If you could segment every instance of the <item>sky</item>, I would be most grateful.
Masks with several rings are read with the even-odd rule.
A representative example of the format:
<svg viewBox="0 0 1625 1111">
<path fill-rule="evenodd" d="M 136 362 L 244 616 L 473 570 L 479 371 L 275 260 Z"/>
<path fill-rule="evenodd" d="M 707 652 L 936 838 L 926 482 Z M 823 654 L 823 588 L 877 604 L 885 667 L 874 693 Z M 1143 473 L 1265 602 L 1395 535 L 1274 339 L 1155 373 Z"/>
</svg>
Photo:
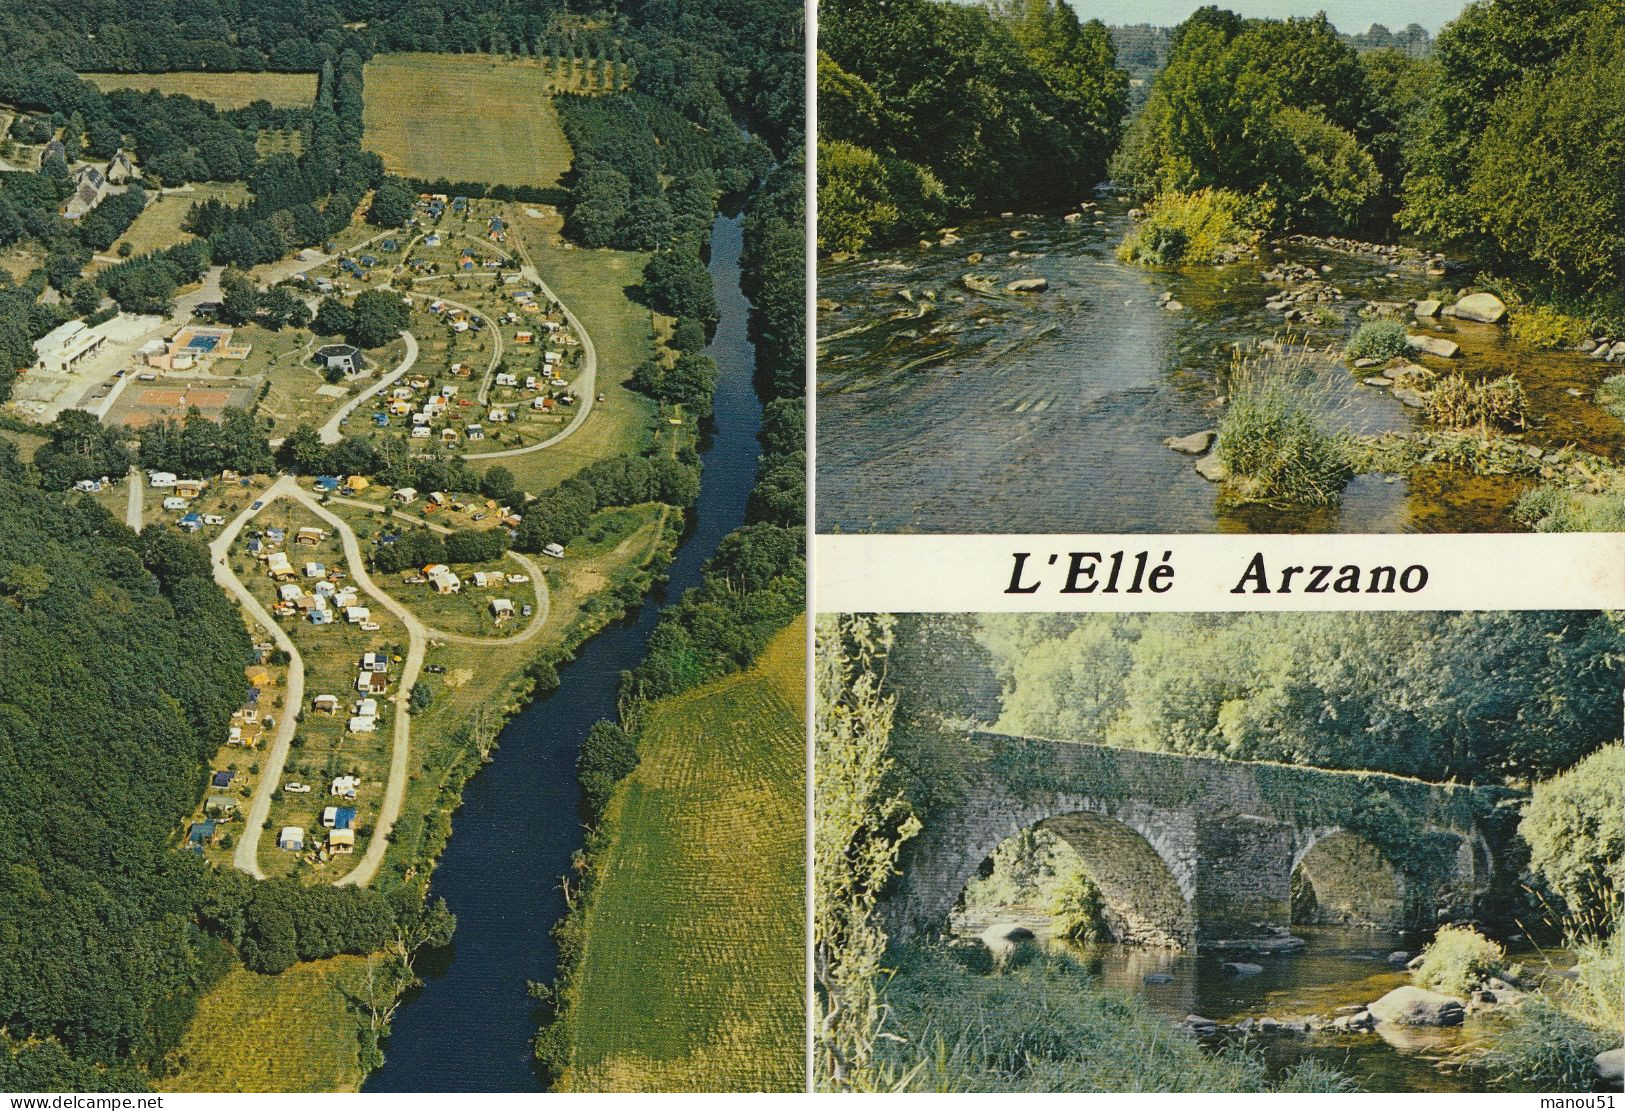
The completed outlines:
<svg viewBox="0 0 1625 1111">
<path fill-rule="evenodd" d="M 1465 5 L 1464 0 L 1069 0 L 1083 19 L 1098 18 L 1108 24 L 1131 24 L 1146 23 L 1171 26 L 1183 21 L 1189 14 L 1205 3 L 1213 3 L 1248 17 L 1283 17 L 1291 15 L 1312 15 L 1321 9 L 1343 33 L 1361 33 L 1373 23 L 1383 23 L 1393 30 L 1398 30 L 1415 21 L 1433 33 L 1460 12 Z"/>
</svg>

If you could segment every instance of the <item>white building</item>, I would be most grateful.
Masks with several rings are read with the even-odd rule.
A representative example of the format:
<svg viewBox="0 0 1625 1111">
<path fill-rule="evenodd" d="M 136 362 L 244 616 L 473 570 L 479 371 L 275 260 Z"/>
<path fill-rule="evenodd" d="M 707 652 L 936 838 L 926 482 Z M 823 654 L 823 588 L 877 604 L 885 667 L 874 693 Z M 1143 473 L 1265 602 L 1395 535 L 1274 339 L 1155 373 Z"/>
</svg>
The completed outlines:
<svg viewBox="0 0 1625 1111">
<path fill-rule="evenodd" d="M 35 369 L 42 372 L 62 374 L 70 373 L 82 361 L 95 353 L 106 342 L 106 337 L 80 320 L 73 320 L 60 325 L 33 344 L 36 357 Z"/>
</svg>

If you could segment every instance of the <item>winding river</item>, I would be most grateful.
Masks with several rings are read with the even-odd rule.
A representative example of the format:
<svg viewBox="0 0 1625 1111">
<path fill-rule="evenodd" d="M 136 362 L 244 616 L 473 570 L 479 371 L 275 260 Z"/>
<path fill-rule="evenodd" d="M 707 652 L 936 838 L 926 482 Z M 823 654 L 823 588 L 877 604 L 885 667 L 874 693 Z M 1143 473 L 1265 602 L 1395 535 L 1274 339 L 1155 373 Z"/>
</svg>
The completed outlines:
<svg viewBox="0 0 1625 1111">
<path fill-rule="evenodd" d="M 903 248 L 820 267 L 817 502 L 820 532 L 1292 532 L 1505 531 L 1517 527 L 1507 514 L 1528 480 L 1476 477 L 1441 467 L 1354 478 L 1337 508 L 1281 510 L 1258 506 L 1225 507 L 1188 458 L 1166 449 L 1163 439 L 1215 427 L 1233 350 L 1283 333 L 1283 317 L 1263 305 L 1281 287 L 1261 275 L 1284 261 L 1306 265 L 1345 294 L 1335 322 L 1295 333 L 1320 348 L 1346 340 L 1364 300 L 1401 301 L 1472 281 L 1469 273 L 1429 277 L 1423 268 L 1294 244 L 1230 266 L 1161 271 L 1123 264 L 1112 253 L 1131 224 L 1122 205 L 1111 202 L 1069 224 L 1058 216 L 998 218 L 960 228 L 952 245 Z M 1459 369 L 1471 377 L 1512 373 L 1521 379 L 1536 418 L 1529 442 L 1616 454 L 1625 443 L 1625 426 L 1592 402 L 1599 383 L 1618 368 L 1571 353 L 1537 352 L 1512 344 L 1503 327 L 1439 321 L 1464 354 L 1451 362 L 1420 359 L 1437 370 Z M 1317 396 L 1336 425 L 1364 434 L 1419 427 L 1419 418 L 1385 391 L 1363 385 L 1339 358 L 1319 359 Z M 1007 281 L 1046 278 L 1049 289 L 1035 295 L 1008 295 Z M 968 272 L 994 281 L 990 292 L 974 292 L 960 280 Z M 1160 307 L 1169 294 L 1184 311 Z"/>
<path fill-rule="evenodd" d="M 628 619 L 599 633 L 560 672 L 561 685 L 551 697 L 530 704 L 504 729 L 492 763 L 467 784 L 446 850 L 434 874 L 431 895 L 444 897 L 459 921 L 452 946 L 421 961 L 425 984 L 399 1009 L 385 1048 L 386 1062 L 362 1087 L 366 1092 L 503 1092 L 540 1090 L 530 1047 L 538 1022 L 526 990 L 527 981 L 552 981 L 558 957 L 549 930 L 566 910 L 559 882 L 583 842 L 575 764 L 580 745 L 593 722 L 615 716 L 619 674 L 641 662 L 662 601 L 650 597 Z M 691 526 L 676 553 L 664 594 L 671 598 L 699 582 L 700 569 L 726 534 L 743 523 L 746 500 L 755 480 L 761 407 L 753 388 L 754 352 L 747 335 L 748 302 L 739 287 L 742 217 L 718 217 L 713 226 L 709 267 L 722 318 L 708 350 L 721 371 L 715 395 L 715 420 L 702 447 L 703 484 Z"/>
</svg>

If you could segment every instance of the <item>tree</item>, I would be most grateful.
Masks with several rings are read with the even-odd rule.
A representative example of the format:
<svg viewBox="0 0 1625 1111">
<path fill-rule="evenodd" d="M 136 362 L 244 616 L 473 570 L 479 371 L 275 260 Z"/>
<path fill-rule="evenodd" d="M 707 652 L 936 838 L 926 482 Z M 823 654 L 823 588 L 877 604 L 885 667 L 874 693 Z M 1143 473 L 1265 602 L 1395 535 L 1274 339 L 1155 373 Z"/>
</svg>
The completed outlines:
<svg viewBox="0 0 1625 1111">
<path fill-rule="evenodd" d="M 709 273 L 703 262 L 695 255 L 684 251 L 667 249 L 650 256 L 643 272 L 643 295 L 651 308 L 671 316 L 694 318 L 712 326 L 720 315 Z"/>
<path fill-rule="evenodd" d="M 33 461 L 47 489 L 67 489 L 76 481 L 126 474 L 133 459 L 117 428 L 102 425 L 95 416 L 83 410 L 69 409 L 61 412 L 51 427 L 49 440 L 37 449 Z"/>
<path fill-rule="evenodd" d="M 350 341 L 358 347 L 367 348 L 381 347 L 406 329 L 409 318 L 408 310 L 399 294 L 384 290 L 366 290 L 356 296 L 353 306 L 353 320 L 346 334 Z"/>
<path fill-rule="evenodd" d="M 351 307 L 335 296 L 326 296 L 319 303 L 311 325 L 314 331 L 325 336 L 347 335 L 353 330 L 355 323 L 355 315 Z"/>
<path fill-rule="evenodd" d="M 260 296 L 252 281 L 240 271 L 227 269 L 221 277 L 222 296 L 219 313 L 222 322 L 234 325 L 244 325 L 256 319 L 260 305 Z"/>
<path fill-rule="evenodd" d="M 589 818 L 595 821 L 601 816 L 617 783 L 636 769 L 639 759 L 635 742 L 618 723 L 599 721 L 593 724 L 582 744 L 577 763 L 577 774 L 583 791 L 583 807 Z"/>
<path fill-rule="evenodd" d="M 416 199 L 415 194 L 402 179 L 391 175 L 384 178 L 377 188 L 366 214 L 367 222 L 375 226 L 394 228 L 402 227 L 411 219 Z"/>
</svg>

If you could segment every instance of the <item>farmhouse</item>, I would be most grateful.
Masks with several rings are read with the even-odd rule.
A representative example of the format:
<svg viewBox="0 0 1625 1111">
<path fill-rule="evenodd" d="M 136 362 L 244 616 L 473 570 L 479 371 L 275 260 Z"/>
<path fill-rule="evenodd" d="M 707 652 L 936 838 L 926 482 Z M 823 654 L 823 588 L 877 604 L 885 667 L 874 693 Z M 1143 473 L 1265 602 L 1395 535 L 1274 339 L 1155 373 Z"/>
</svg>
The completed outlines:
<svg viewBox="0 0 1625 1111">
<path fill-rule="evenodd" d="M 63 214 L 67 219 L 77 219 L 93 209 L 108 195 L 110 183 L 103 172 L 94 166 L 84 166 L 73 174 L 73 191 L 64 207 Z"/>
</svg>

